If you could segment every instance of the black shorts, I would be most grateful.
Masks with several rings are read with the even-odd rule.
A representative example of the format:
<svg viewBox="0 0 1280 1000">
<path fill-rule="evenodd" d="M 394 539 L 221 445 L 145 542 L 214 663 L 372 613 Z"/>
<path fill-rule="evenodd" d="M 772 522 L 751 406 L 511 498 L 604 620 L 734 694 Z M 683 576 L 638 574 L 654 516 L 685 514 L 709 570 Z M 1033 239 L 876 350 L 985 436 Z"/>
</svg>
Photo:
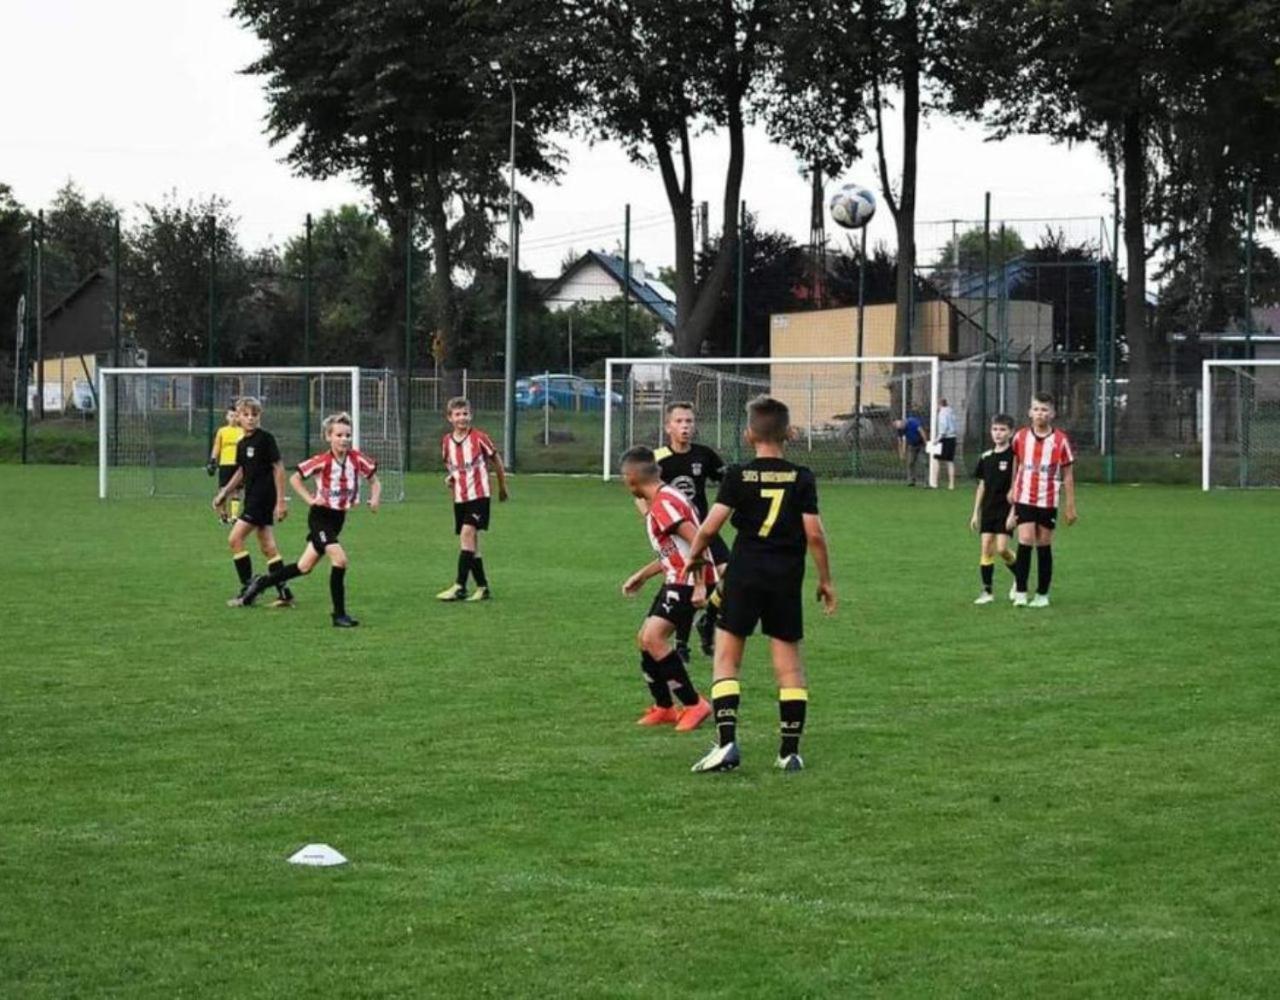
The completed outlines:
<svg viewBox="0 0 1280 1000">
<path fill-rule="evenodd" d="M 743 638 L 751 636 L 758 623 L 763 634 L 782 641 L 799 642 L 803 637 L 803 613 L 802 608 L 803 572 L 776 580 L 770 580 L 748 572 L 735 572 L 732 562 L 725 577 L 717 627 Z"/>
<path fill-rule="evenodd" d="M 325 507 L 312 506 L 308 516 L 308 531 L 307 540 L 319 554 L 324 554 L 327 546 L 337 544 L 345 521 L 346 512 Z"/>
<path fill-rule="evenodd" d="M 997 506 L 983 508 L 980 517 L 980 531 L 984 534 L 996 534 L 1011 535 L 1011 530 L 1007 527 L 1010 508 L 1007 503 L 1002 503 Z"/>
<path fill-rule="evenodd" d="M 957 438 L 953 437 L 948 437 L 940 439 L 940 449 L 937 460 L 950 462 L 954 461 L 956 453 L 957 443 Z"/>
<path fill-rule="evenodd" d="M 728 545 L 719 534 L 712 537 L 708 545 L 708 552 L 714 566 L 722 566 L 728 563 L 731 551 Z"/>
<path fill-rule="evenodd" d="M 672 623 L 678 632 L 690 628 L 695 614 L 695 608 L 692 602 L 693 586 L 664 583 L 657 592 L 648 612 L 648 617 L 658 617 Z"/>
<path fill-rule="evenodd" d="M 274 525 L 274 516 L 275 504 L 274 500 L 267 501 L 253 498 L 246 498 L 241 512 L 237 518 L 255 527 L 267 527 Z"/>
<path fill-rule="evenodd" d="M 1052 530 L 1056 528 L 1057 508 L 1044 508 L 1021 503 L 1015 505 L 1016 520 L 1018 524 L 1031 523 Z"/>
<path fill-rule="evenodd" d="M 235 473 L 238 467 L 237 465 L 219 465 L 217 469 L 217 480 L 219 488 L 223 488 L 228 484 Z"/>
<path fill-rule="evenodd" d="M 455 526 L 455 534 L 461 534 L 463 525 L 470 525 L 478 531 L 488 530 L 490 518 L 490 498 L 486 497 L 454 504 Z"/>
</svg>

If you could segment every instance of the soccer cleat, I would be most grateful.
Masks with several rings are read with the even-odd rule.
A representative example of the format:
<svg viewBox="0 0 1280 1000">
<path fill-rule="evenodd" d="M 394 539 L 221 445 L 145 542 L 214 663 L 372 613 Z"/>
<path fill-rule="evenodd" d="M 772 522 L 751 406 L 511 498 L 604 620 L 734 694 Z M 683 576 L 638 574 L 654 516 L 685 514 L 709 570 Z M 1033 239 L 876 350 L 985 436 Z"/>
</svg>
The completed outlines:
<svg viewBox="0 0 1280 1000">
<path fill-rule="evenodd" d="M 705 613 L 700 617 L 695 626 L 699 636 L 701 649 L 704 655 L 713 657 L 715 649 L 715 625 Z"/>
<path fill-rule="evenodd" d="M 721 772 L 736 769 L 740 763 L 740 756 L 736 742 L 716 746 L 690 768 L 693 773 Z"/>
<path fill-rule="evenodd" d="M 255 578 L 249 583 L 243 586 L 237 596 L 227 602 L 229 607 L 250 607 L 268 584 L 268 578 L 264 575 Z"/>
<path fill-rule="evenodd" d="M 281 609 L 292 608 L 296 606 L 295 596 L 290 589 L 286 587 L 270 605 L 272 608 Z"/>
<path fill-rule="evenodd" d="M 1028 607 L 1028 601 L 1026 593 L 1023 593 L 1015 593 L 1012 599 L 1014 607 Z"/>
<path fill-rule="evenodd" d="M 653 704 L 635 723 L 640 726 L 649 727 L 674 724 L 680 719 L 679 711 L 673 706 L 664 707 Z"/>
<path fill-rule="evenodd" d="M 689 732 L 698 728 L 710 716 L 712 707 L 705 697 L 700 697 L 696 704 L 679 710 L 679 719 L 675 726 L 675 732 Z"/>
<path fill-rule="evenodd" d="M 332 615 L 332 623 L 335 628 L 353 628 L 359 626 L 359 621 L 347 615 Z"/>
<path fill-rule="evenodd" d="M 774 765 L 776 769 L 786 772 L 794 772 L 804 770 L 804 761 L 798 753 L 777 757 Z"/>
<path fill-rule="evenodd" d="M 984 591 L 972 602 L 976 605 L 986 605 L 994 602 L 994 597 L 992 593 L 988 591 Z"/>
<path fill-rule="evenodd" d="M 466 599 L 467 593 L 464 587 L 455 583 L 435 596 L 437 600 L 450 602 L 457 601 L 461 601 Z"/>
<path fill-rule="evenodd" d="M 492 598 L 490 588 L 486 585 L 481 586 L 477 586 L 473 593 L 464 599 L 468 602 L 477 602 L 491 600 Z"/>
<path fill-rule="evenodd" d="M 1036 594 L 1030 601 L 1027 606 L 1034 608 L 1043 608 L 1051 606 L 1048 594 Z"/>
</svg>

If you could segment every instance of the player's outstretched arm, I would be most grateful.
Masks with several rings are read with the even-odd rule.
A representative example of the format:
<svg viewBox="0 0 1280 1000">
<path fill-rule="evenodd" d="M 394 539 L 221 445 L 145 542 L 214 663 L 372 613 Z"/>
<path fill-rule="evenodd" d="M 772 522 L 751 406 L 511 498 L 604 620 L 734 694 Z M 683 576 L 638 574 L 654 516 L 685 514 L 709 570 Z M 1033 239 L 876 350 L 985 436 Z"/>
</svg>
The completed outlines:
<svg viewBox="0 0 1280 1000">
<path fill-rule="evenodd" d="M 642 587 L 647 580 L 656 575 L 662 573 L 662 566 L 660 560 L 654 560 L 631 575 L 622 585 L 622 593 L 627 596 L 634 596 Z"/>
<path fill-rule="evenodd" d="M 834 614 L 838 603 L 837 593 L 830 572 L 829 553 L 823 524 L 820 515 L 807 513 L 802 516 L 808 549 L 819 574 L 817 593 L 818 600 L 823 604 L 824 613 L 828 615 Z"/>
<path fill-rule="evenodd" d="M 1067 465 L 1063 470 L 1063 487 L 1066 501 L 1064 515 L 1067 526 L 1073 525 L 1078 519 L 1075 496 L 1074 465 Z"/>
<path fill-rule="evenodd" d="M 237 468 L 228 483 L 216 493 L 213 502 L 214 509 L 220 509 L 225 502 L 227 497 L 234 493 L 239 487 L 243 481 L 244 475 L 242 466 Z"/>
<path fill-rule="evenodd" d="M 713 537 L 717 535 L 725 523 L 732 514 L 732 508 L 716 501 L 712 506 L 706 519 L 699 528 L 695 537 L 692 541 L 689 560 L 691 564 L 699 562 Z"/>
<path fill-rule="evenodd" d="M 498 497 L 500 502 L 504 502 L 508 500 L 509 496 L 505 468 L 500 457 L 495 451 L 492 457 L 493 462 L 498 483 Z"/>
</svg>

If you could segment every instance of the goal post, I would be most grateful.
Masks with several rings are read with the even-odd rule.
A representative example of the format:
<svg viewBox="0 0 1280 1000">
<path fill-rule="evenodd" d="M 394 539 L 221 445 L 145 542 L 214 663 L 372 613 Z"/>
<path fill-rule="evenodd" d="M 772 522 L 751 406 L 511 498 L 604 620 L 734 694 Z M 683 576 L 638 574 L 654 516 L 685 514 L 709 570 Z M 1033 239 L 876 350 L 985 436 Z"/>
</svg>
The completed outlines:
<svg viewBox="0 0 1280 1000">
<path fill-rule="evenodd" d="M 870 481 L 905 481 L 911 474 L 935 482 L 937 462 L 932 455 L 916 470 L 901 459 L 893 420 L 915 415 L 936 435 L 941 363 L 936 356 L 848 356 L 725 358 L 661 357 L 610 357 L 605 363 L 605 397 L 612 403 L 604 409 L 601 477 L 608 482 L 621 452 L 639 443 L 654 446 L 663 443 L 665 406 L 675 400 L 693 403 L 698 426 L 698 439 L 722 453 L 728 461 L 746 459 L 742 438 L 746 403 L 759 394 L 773 395 L 789 405 L 795 439 L 790 449 L 799 463 L 810 466 L 820 477 Z"/>
<path fill-rule="evenodd" d="M 386 500 L 403 499 L 403 439 L 400 428 L 399 381 L 392 372 L 348 366 L 201 367 L 103 368 L 98 371 L 98 496 L 190 496 L 213 492 L 203 468 L 209 457 L 213 434 L 224 422 L 224 409 L 240 396 L 257 396 L 264 405 L 264 426 L 277 439 L 287 468 L 324 447 L 321 422 L 330 413 L 347 411 L 352 417 L 353 443 L 377 462 Z"/>
<path fill-rule="evenodd" d="M 1280 487 L 1280 359 L 1212 359 L 1202 361 L 1200 413 L 1201 419 L 1202 489 L 1206 491 L 1216 487 L 1254 488 L 1259 487 Z"/>
</svg>

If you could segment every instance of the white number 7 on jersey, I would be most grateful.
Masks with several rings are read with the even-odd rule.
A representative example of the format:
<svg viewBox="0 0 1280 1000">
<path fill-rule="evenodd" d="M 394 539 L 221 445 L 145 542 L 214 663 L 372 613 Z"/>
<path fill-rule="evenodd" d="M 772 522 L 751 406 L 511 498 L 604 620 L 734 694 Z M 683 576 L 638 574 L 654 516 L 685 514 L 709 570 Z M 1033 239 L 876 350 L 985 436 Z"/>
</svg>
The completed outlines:
<svg viewBox="0 0 1280 1000">
<path fill-rule="evenodd" d="M 780 512 L 781 506 L 786 494 L 786 490 L 777 488 L 760 489 L 760 496 L 770 499 L 770 506 L 767 514 L 759 530 L 759 537 L 767 537 L 770 533 Z"/>
</svg>

